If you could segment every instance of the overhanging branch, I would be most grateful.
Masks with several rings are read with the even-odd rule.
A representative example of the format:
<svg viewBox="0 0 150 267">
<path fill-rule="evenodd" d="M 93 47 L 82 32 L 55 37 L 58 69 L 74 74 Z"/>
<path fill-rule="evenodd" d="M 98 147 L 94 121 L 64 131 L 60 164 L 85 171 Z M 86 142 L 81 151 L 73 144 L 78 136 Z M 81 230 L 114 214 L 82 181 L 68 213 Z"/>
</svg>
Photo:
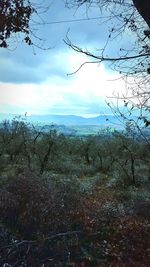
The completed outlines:
<svg viewBox="0 0 150 267">
<path fill-rule="evenodd" d="M 94 59 L 99 61 L 96 61 L 96 63 L 100 63 L 106 61 L 114 61 L 112 62 L 119 61 L 123 61 L 136 59 L 145 57 L 149 57 L 150 55 L 150 53 L 144 53 L 136 55 L 131 56 L 119 57 L 109 57 L 97 56 L 93 54 L 88 51 L 84 50 L 81 48 L 71 43 L 72 42 L 68 39 L 63 41 L 71 48 L 75 51 L 79 53 L 85 54 L 85 55 Z"/>
</svg>

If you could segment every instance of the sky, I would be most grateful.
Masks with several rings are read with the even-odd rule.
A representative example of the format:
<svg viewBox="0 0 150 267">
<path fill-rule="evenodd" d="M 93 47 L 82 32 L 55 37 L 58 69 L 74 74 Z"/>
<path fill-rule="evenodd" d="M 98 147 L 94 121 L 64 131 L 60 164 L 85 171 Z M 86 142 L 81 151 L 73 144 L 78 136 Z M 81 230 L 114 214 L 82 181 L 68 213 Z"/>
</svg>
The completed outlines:
<svg viewBox="0 0 150 267">
<path fill-rule="evenodd" d="M 85 7 L 76 10 L 66 8 L 63 0 L 55 1 L 50 2 L 52 3 L 46 13 L 41 14 L 42 19 L 47 23 L 43 24 L 38 16 L 34 19 L 42 24 L 32 24 L 34 33 L 43 40 L 40 44 L 38 39 L 33 39 L 36 45 L 42 44 L 42 49 L 25 45 L 24 43 L 18 43 L 17 48 L 13 38 L 11 38 L 9 49 L 0 49 L 0 113 L 26 114 L 49 114 L 78 115 L 86 117 L 95 116 L 102 114 L 108 114 L 112 112 L 106 103 L 117 90 L 121 93 L 125 90 L 125 82 L 120 78 L 119 74 L 113 71 L 104 64 L 85 64 L 80 70 L 76 72 L 82 63 L 90 60 L 87 57 L 70 49 L 65 43 L 66 35 L 75 44 L 91 51 L 96 51 L 105 45 L 108 33 L 108 27 L 105 26 L 104 20 L 99 19 L 75 21 L 79 19 L 95 18 L 101 16 L 99 9 L 90 9 L 87 14 Z M 110 53 L 113 53 L 113 47 L 120 46 L 121 38 L 112 44 Z M 63 22 L 63 21 L 76 20 L 73 22 Z M 17 37 L 21 40 L 21 36 Z"/>
</svg>

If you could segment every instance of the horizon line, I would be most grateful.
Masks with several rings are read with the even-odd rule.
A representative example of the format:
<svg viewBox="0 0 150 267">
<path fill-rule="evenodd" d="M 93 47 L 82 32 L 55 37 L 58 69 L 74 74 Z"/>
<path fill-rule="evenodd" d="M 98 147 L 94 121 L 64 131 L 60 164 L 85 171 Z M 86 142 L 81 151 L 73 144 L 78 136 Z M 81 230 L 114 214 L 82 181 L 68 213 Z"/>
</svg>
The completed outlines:
<svg viewBox="0 0 150 267">
<path fill-rule="evenodd" d="M 109 116 L 114 116 L 114 114 L 113 113 L 105 114 L 100 114 L 102 113 L 95 115 L 97 114 L 66 114 L 58 113 L 60 114 L 54 113 L 44 113 L 46 114 L 30 113 L 26 112 L 22 113 L 12 113 L 0 112 L 0 116 L 11 116 L 18 117 L 16 116 L 21 117 L 26 117 L 28 118 L 32 116 L 73 116 L 85 118 L 96 118 L 100 116 L 104 116 L 102 117 Z"/>
</svg>

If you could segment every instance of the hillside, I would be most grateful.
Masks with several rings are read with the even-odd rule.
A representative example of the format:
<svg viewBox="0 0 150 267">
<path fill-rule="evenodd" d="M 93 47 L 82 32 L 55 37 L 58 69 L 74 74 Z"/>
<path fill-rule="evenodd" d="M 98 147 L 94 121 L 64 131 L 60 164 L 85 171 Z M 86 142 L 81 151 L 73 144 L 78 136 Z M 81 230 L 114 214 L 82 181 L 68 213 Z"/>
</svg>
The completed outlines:
<svg viewBox="0 0 150 267">
<path fill-rule="evenodd" d="M 119 125 L 121 126 L 117 118 L 113 115 L 101 115 L 94 117 L 86 118 L 81 116 L 71 115 L 53 115 L 49 114 L 45 115 L 36 115 L 32 114 L 34 115 L 27 115 L 26 118 L 28 122 L 31 122 L 35 124 L 52 124 L 72 126 L 73 125 L 95 125 L 102 126 L 106 127 L 111 125 L 111 126 L 116 124 L 117 126 Z M 18 115 L 14 114 L 10 114 L 0 113 L 0 121 L 7 120 L 5 119 L 11 120 L 16 117 L 20 117 Z M 24 116 L 21 117 L 24 118 Z"/>
</svg>

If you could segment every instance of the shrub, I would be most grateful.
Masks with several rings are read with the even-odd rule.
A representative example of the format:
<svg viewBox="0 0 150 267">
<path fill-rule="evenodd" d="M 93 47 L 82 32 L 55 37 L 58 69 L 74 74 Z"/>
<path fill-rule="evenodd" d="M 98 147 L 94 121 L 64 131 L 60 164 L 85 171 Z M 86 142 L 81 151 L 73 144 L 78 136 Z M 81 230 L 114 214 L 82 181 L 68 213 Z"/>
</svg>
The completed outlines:
<svg viewBox="0 0 150 267">
<path fill-rule="evenodd" d="M 8 178 L 2 186 L 3 194 L 5 197 L 1 198 L 1 208 L 3 211 L 3 216 L 2 221 L 10 227 L 13 227 L 20 234 L 27 238 L 35 237 L 38 234 L 46 234 L 52 232 L 57 232 L 66 231 L 71 229 L 75 227 L 80 224 L 79 215 L 82 208 L 80 197 L 80 189 L 78 180 L 76 178 L 70 177 L 67 178 L 63 176 L 37 176 L 30 173 L 26 173 L 26 174 L 15 177 Z M 8 209 L 7 208 L 10 202 L 14 205 Z"/>
</svg>

